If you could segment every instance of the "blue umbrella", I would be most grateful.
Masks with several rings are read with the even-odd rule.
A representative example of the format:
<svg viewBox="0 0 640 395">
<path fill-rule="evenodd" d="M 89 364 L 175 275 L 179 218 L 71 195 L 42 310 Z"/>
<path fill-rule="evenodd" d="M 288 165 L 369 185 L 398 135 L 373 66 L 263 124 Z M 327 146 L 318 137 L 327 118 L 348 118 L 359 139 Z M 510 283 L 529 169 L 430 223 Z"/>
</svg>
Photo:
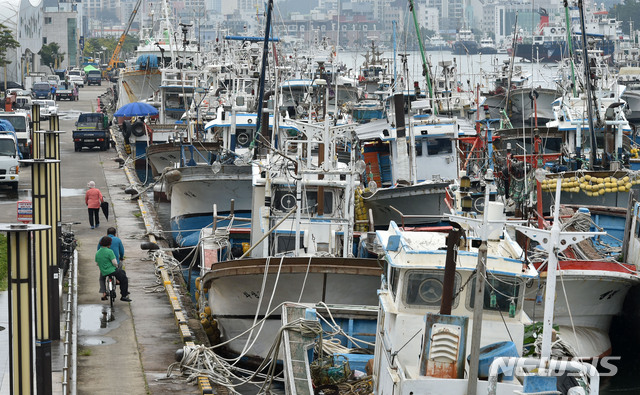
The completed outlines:
<svg viewBox="0 0 640 395">
<path fill-rule="evenodd" d="M 114 117 L 130 117 L 137 116 L 135 117 L 148 116 L 154 116 L 159 114 L 158 110 L 154 107 L 146 103 L 142 102 L 133 102 L 123 106 L 114 113 Z"/>
</svg>

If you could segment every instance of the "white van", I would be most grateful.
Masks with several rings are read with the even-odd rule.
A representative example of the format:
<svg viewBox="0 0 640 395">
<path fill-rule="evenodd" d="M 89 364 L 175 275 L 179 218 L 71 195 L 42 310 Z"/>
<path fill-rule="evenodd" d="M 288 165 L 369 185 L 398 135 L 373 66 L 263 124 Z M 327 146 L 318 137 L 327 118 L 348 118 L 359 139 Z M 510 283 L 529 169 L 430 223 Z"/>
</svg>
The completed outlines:
<svg viewBox="0 0 640 395">
<path fill-rule="evenodd" d="M 13 132 L 0 131 L 0 185 L 7 185 L 11 187 L 13 191 L 17 191 L 19 180 L 19 151 L 17 139 L 15 133 Z"/>
</svg>

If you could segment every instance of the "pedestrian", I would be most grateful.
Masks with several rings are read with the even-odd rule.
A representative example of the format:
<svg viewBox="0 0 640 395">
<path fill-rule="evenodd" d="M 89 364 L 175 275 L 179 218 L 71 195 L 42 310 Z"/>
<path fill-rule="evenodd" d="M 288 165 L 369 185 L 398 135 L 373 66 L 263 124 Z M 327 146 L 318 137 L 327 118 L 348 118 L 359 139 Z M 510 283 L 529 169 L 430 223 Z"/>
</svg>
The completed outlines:
<svg viewBox="0 0 640 395">
<path fill-rule="evenodd" d="M 124 260 L 124 247 L 122 242 L 116 235 L 116 229 L 113 227 L 109 227 L 107 230 L 107 236 L 113 239 L 109 248 L 113 251 L 116 258 L 117 264 L 117 269 L 124 271 L 124 265 L 122 261 Z M 100 290 L 99 292 L 106 296 L 105 277 L 101 273 L 99 279 Z M 98 243 L 97 249 L 100 250 L 100 243 Z"/>
<path fill-rule="evenodd" d="M 52 100 L 56 101 L 56 92 L 57 88 L 56 85 L 52 85 L 51 90 L 51 95 Z"/>
<path fill-rule="evenodd" d="M 120 286 L 121 300 L 127 302 L 131 302 L 131 299 L 127 296 L 129 295 L 128 288 L 128 279 L 124 271 L 117 268 L 117 263 L 116 256 L 110 248 L 112 242 L 112 238 L 108 236 L 103 236 L 99 242 L 100 248 L 95 255 L 95 261 L 99 268 L 101 276 L 105 276 L 114 275 L 119 282 Z M 102 300 L 107 300 L 106 292 L 102 295 Z"/>
<path fill-rule="evenodd" d="M 88 208 L 89 221 L 91 229 L 97 228 L 100 224 L 99 215 L 101 204 L 104 200 L 103 196 L 100 190 L 95 187 L 95 181 L 90 181 L 87 185 L 89 189 L 87 191 L 85 195 L 85 203 Z"/>
</svg>

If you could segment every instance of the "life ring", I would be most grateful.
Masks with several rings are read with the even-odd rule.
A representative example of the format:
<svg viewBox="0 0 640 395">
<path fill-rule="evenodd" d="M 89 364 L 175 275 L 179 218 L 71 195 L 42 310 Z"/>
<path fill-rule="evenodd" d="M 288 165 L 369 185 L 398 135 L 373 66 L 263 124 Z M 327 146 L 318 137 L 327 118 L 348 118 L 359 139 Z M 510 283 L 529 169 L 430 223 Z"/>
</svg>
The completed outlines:
<svg viewBox="0 0 640 395">
<path fill-rule="evenodd" d="M 132 124 L 130 129 L 132 134 L 137 137 L 141 137 L 145 135 L 145 126 L 143 121 L 139 120 Z"/>
<path fill-rule="evenodd" d="M 551 28 L 550 31 L 553 35 L 554 34 L 556 33 L 556 29 L 555 28 Z"/>
<path fill-rule="evenodd" d="M 529 97 L 532 101 L 537 99 L 539 97 L 539 93 L 535 90 L 533 90 L 529 92 Z"/>
<path fill-rule="evenodd" d="M 455 102 L 455 103 L 457 106 L 460 102 L 460 98 L 456 98 L 454 102 Z"/>
<path fill-rule="evenodd" d="M 564 27 L 560 29 L 561 34 L 562 33 L 565 33 L 566 31 L 566 27 L 565 29 Z"/>
</svg>

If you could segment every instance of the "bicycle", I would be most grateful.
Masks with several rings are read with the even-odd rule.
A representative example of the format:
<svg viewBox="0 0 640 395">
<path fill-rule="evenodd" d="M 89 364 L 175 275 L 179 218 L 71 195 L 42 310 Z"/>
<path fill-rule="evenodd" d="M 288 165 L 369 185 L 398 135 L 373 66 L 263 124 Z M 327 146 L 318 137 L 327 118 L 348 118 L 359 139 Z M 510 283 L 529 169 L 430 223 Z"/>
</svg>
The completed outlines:
<svg viewBox="0 0 640 395">
<path fill-rule="evenodd" d="M 113 309 L 114 300 L 116 299 L 116 283 L 115 274 L 111 274 L 107 276 L 106 275 L 105 281 L 107 297 L 110 301 L 110 304 Z"/>
</svg>

